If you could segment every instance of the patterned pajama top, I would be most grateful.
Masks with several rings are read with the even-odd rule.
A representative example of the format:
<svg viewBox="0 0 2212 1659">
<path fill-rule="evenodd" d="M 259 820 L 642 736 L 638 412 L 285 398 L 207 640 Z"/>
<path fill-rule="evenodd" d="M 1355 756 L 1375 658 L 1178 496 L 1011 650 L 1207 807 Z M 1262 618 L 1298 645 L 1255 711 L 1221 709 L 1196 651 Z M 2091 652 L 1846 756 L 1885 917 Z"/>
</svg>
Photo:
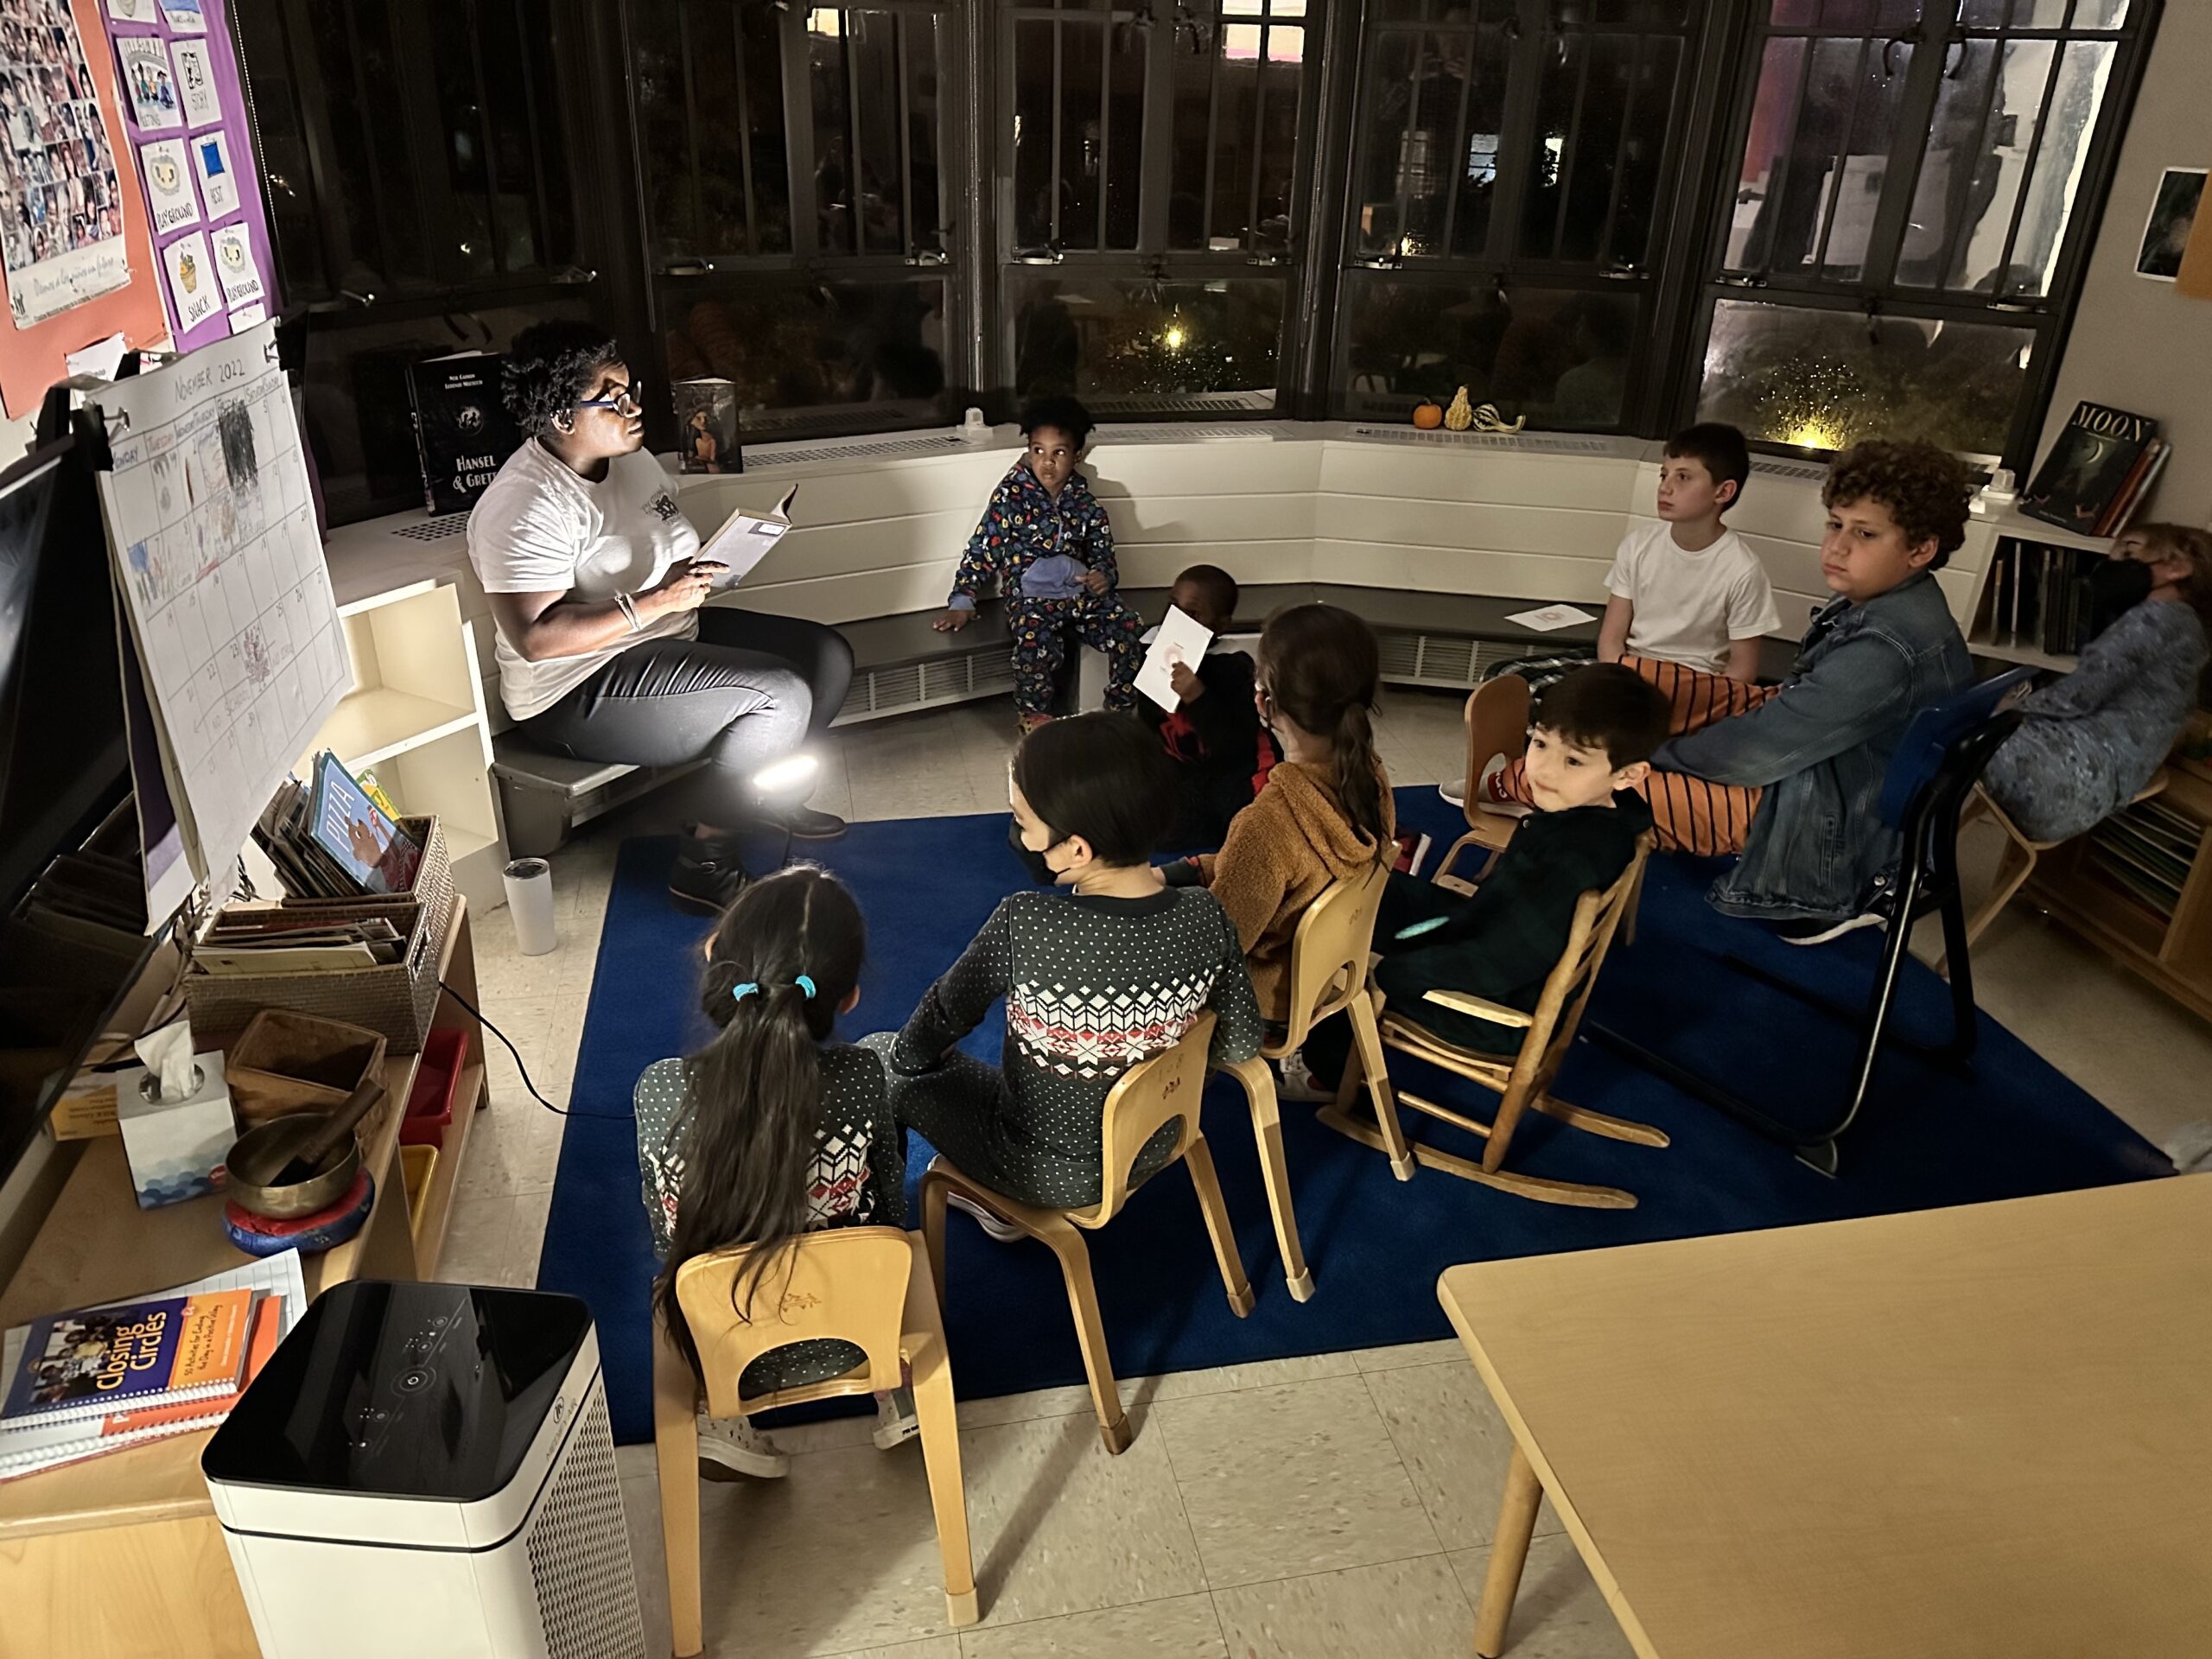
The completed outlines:
<svg viewBox="0 0 2212 1659">
<path fill-rule="evenodd" d="M 979 595 L 994 584 L 1010 604 L 1017 599 L 1083 599 L 1088 593 L 1082 582 L 1088 569 L 1103 572 L 1109 594 L 1119 586 L 1112 530 L 1105 512 L 1079 473 L 1071 473 L 1056 501 L 1025 464 L 1018 461 L 996 487 L 963 556 L 950 601 L 950 608 L 972 611 Z"/>
</svg>

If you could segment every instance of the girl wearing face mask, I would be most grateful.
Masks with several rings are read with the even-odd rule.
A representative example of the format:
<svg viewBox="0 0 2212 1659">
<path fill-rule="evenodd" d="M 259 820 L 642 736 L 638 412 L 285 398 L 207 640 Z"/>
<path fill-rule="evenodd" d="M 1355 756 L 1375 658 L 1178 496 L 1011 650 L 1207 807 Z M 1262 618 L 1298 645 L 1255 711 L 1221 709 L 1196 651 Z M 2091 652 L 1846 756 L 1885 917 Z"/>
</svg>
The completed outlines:
<svg viewBox="0 0 2212 1659">
<path fill-rule="evenodd" d="M 1066 890 L 1020 892 L 1003 900 L 958 960 L 931 988 L 901 1031 L 864 1039 L 886 1059 L 893 1114 L 976 1180 L 1016 1202 L 1061 1208 L 1096 1204 L 1102 1195 L 1103 1107 L 1114 1084 L 1130 1066 L 1173 1046 L 1206 1009 L 1217 1015 L 1211 1056 L 1215 1065 L 1235 1064 L 1258 1053 L 1262 1026 L 1236 934 L 1213 897 L 1201 891 L 1169 889 L 1148 859 L 1174 819 L 1173 767 L 1153 733 L 1124 715 L 1102 711 L 1052 722 L 1027 734 L 1016 749 L 1010 772 L 1014 847 L 1039 884 Z M 1001 1065 L 990 1065 L 954 1048 L 1002 998 L 1007 1017 Z M 1140 1179 L 1164 1165 L 1179 1130 L 1171 1122 L 1132 1165 Z"/>
<path fill-rule="evenodd" d="M 1245 950 L 1263 1018 L 1278 1025 L 1287 1020 L 1288 967 L 1292 936 L 1303 912 L 1332 882 L 1394 855 L 1395 812 L 1388 777 L 1374 746 L 1370 716 L 1379 690 L 1379 657 L 1375 636 L 1363 620 L 1342 608 L 1315 603 L 1287 607 L 1268 620 L 1259 644 L 1255 700 L 1282 754 L 1256 798 L 1233 818 L 1221 851 L 1167 868 L 1170 883 L 1198 882 L 1211 890 L 1231 920 Z"/>
<path fill-rule="evenodd" d="M 2212 616 L 2212 534 L 2181 524 L 2153 524 L 2129 531 L 2090 576 L 2092 619 L 2113 618 L 2083 645 L 2075 671 L 2027 696 L 2020 705 L 2024 721 L 1989 761 L 1982 786 L 2024 834 L 2037 841 L 2059 841 L 2082 834 L 2133 799 L 2164 762 L 2188 719 L 2208 658 L 2207 622 Z"/>
</svg>

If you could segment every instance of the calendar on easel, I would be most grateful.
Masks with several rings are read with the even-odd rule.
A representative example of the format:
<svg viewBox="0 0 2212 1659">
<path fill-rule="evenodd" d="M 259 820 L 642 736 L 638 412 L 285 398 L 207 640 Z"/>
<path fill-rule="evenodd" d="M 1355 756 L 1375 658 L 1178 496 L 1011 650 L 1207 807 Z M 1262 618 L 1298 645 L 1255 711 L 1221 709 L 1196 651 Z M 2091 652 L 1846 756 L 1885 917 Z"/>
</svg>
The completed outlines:
<svg viewBox="0 0 2212 1659">
<path fill-rule="evenodd" d="M 120 604 L 142 671 L 184 855 L 162 870 L 149 866 L 149 917 L 167 918 L 194 887 L 228 869 L 264 805 L 351 685 L 351 670 L 317 528 L 299 429 L 285 376 L 276 362 L 273 323 L 264 323 L 149 374 L 125 378 L 91 397 L 106 427 L 111 461 L 99 483 Z"/>
</svg>

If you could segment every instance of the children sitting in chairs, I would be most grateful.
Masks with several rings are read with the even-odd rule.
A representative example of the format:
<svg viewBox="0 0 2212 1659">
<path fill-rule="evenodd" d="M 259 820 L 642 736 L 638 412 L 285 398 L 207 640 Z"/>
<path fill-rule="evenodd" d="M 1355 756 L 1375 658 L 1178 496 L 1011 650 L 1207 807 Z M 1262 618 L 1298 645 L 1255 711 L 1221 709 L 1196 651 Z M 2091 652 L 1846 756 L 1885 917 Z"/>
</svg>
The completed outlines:
<svg viewBox="0 0 2212 1659">
<path fill-rule="evenodd" d="M 1221 903 L 1243 944 L 1262 1015 L 1276 1026 L 1287 1019 L 1287 976 L 1292 938 L 1303 912 L 1332 883 L 1395 855 L 1395 809 L 1387 775 L 1375 747 L 1370 716 L 1379 691 L 1379 652 L 1367 623 L 1346 610 L 1313 602 L 1285 608 L 1268 620 L 1260 641 L 1255 697 L 1260 716 L 1281 743 L 1284 758 L 1271 769 L 1266 789 L 1232 821 L 1220 852 L 1167 867 L 1171 885 L 1203 884 Z"/>
<path fill-rule="evenodd" d="M 1173 586 L 1171 602 L 1217 637 L 1198 664 L 1177 664 L 1170 678 L 1179 705 L 1172 710 L 1146 700 L 1140 702 L 1139 715 L 1160 734 L 1164 747 L 1179 764 L 1178 810 L 1169 844 L 1177 849 L 1219 848 L 1235 816 L 1254 800 L 1279 756 L 1255 709 L 1254 659 L 1219 639 L 1235 620 L 1241 593 L 1234 577 L 1217 566 L 1198 563 L 1180 572 Z"/>
<path fill-rule="evenodd" d="M 1582 894 L 1610 887 L 1634 859 L 1638 838 L 1652 826 L 1649 810 L 1636 791 L 1666 733 L 1669 709 L 1663 695 L 1629 668 L 1593 664 L 1548 686 L 1536 704 L 1527 759 L 1535 806 L 1471 897 L 1394 873 L 1384 897 L 1374 940 L 1382 959 L 1373 977 L 1389 1005 L 1455 1046 L 1498 1054 L 1516 1052 L 1522 1032 L 1423 1001 L 1432 988 L 1467 993 L 1523 1013 L 1532 1010 L 1565 945 Z M 1350 1026 L 1335 1020 L 1316 1028 L 1303 1047 L 1313 1097 L 1332 1098 L 1350 1049 Z"/>
<path fill-rule="evenodd" d="M 817 868 L 800 864 L 752 881 L 727 909 L 709 941 L 701 1005 L 720 1034 L 699 1053 L 650 1065 L 634 1088 L 634 1109 L 644 1197 L 662 1266 L 654 1293 L 669 1332 L 696 1372 L 698 1360 L 674 1291 L 678 1270 L 694 1258 L 741 1246 L 776 1246 L 809 1230 L 850 1225 L 904 1225 L 904 1160 L 877 1055 L 831 1039 L 836 1016 L 855 1006 L 866 933 L 856 902 L 842 881 Z M 849 1373 L 865 1358 L 851 1344 L 794 1344 L 760 1356 L 741 1380 L 748 1396 L 828 1380 Z M 785 1474 L 785 1458 L 743 1418 L 720 1421 L 700 1417 L 701 1459 L 758 1478 Z M 911 1402 L 890 1394 L 880 1398 L 877 1445 L 889 1450 L 914 1432 Z M 749 1297 L 779 1252 L 772 1247 L 755 1253 L 756 1270 L 736 1288 Z"/>
<path fill-rule="evenodd" d="M 892 1111 L 976 1183 L 1025 1205 L 1067 1208 L 1100 1201 L 1104 1103 L 1122 1072 L 1175 1044 L 1207 1009 L 1217 1015 L 1211 1059 L 1222 1066 L 1253 1058 L 1260 1050 L 1261 1022 L 1236 933 L 1211 894 L 1169 888 L 1149 861 L 1173 817 L 1173 768 L 1152 734 L 1126 715 L 1096 711 L 1032 730 L 1014 750 L 1010 790 L 1014 847 L 1039 886 L 1069 887 L 1071 893 L 1020 893 L 1004 899 L 955 964 L 933 984 L 901 1031 L 866 1039 L 889 1065 Z M 955 1046 L 1003 998 L 1007 1030 L 1001 1066 L 961 1054 Z M 1173 1121 L 1138 1155 L 1132 1185 L 1166 1165 L 1178 1144 Z"/>
</svg>

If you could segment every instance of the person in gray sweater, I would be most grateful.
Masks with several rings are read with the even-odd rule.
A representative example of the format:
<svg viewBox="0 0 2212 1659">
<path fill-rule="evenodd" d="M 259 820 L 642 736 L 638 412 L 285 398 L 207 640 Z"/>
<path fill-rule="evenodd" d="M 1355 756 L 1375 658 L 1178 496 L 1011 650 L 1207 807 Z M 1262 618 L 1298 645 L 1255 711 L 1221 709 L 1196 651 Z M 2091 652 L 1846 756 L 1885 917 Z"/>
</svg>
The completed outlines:
<svg viewBox="0 0 2212 1659">
<path fill-rule="evenodd" d="M 2082 646 L 2075 670 L 2030 695 L 2019 704 L 2023 722 L 1992 757 L 1982 779 L 1983 787 L 2021 832 L 2037 842 L 2058 842 L 2080 835 L 2127 804 L 2144 788 L 2169 754 L 2196 702 L 2200 678 L 2209 659 L 2205 619 L 2212 614 L 2212 534 L 2186 526 L 2158 523 L 2131 531 L 2118 541 L 2109 559 L 2091 573 L 2093 615 L 2120 613 Z"/>
</svg>

